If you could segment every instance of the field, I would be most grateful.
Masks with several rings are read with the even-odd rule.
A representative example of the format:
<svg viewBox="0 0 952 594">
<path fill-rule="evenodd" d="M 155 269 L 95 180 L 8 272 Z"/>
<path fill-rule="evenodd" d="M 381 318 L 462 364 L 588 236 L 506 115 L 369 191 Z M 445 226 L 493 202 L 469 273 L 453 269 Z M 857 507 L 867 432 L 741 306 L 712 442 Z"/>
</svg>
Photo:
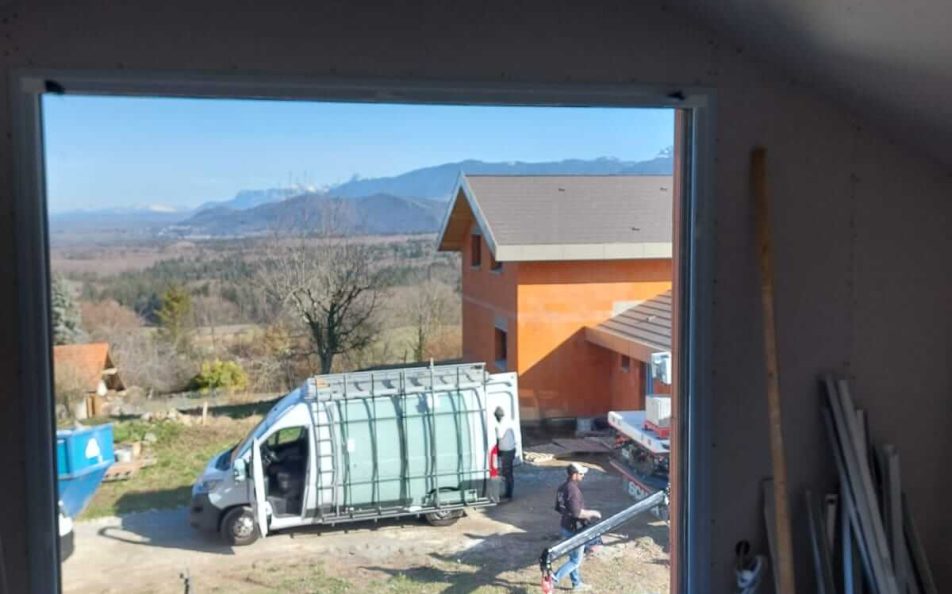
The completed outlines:
<svg viewBox="0 0 952 594">
<path fill-rule="evenodd" d="M 113 516 L 148 510 L 173 508 L 187 505 L 190 501 L 192 485 L 213 454 L 228 448 L 244 437 L 261 418 L 258 411 L 271 405 L 274 401 L 269 401 L 264 406 L 245 408 L 232 416 L 210 416 L 207 425 L 192 424 L 188 425 L 172 420 L 149 422 L 138 420 L 125 420 L 113 421 L 115 443 L 143 442 L 150 433 L 156 440 L 152 445 L 146 444 L 147 454 L 155 458 L 156 464 L 141 469 L 128 480 L 105 483 L 100 486 L 89 506 L 79 518 L 85 520 L 103 516 Z M 101 420 L 91 420 L 95 424 Z"/>
</svg>

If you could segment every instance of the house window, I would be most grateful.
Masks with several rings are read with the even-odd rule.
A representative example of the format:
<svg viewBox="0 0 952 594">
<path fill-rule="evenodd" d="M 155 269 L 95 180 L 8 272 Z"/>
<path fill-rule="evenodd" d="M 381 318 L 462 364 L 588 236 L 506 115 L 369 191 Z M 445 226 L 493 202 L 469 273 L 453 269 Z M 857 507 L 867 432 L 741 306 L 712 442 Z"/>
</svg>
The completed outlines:
<svg viewBox="0 0 952 594">
<path fill-rule="evenodd" d="M 482 248 L 481 235 L 472 235 L 471 248 L 471 266 L 478 269 L 481 265 L 481 246 Z"/>
<path fill-rule="evenodd" d="M 503 370 L 507 368 L 508 351 L 507 344 L 507 332 L 498 328 L 495 328 L 494 333 L 494 345 L 495 360 L 497 367 Z"/>
<path fill-rule="evenodd" d="M 501 272 L 503 266 L 502 262 L 497 261 L 494 254 L 490 253 L 490 270 L 494 272 Z"/>
<path fill-rule="evenodd" d="M 620 367 L 622 372 L 626 373 L 630 372 L 631 366 L 631 360 L 629 356 L 621 355 L 620 358 Z"/>
</svg>

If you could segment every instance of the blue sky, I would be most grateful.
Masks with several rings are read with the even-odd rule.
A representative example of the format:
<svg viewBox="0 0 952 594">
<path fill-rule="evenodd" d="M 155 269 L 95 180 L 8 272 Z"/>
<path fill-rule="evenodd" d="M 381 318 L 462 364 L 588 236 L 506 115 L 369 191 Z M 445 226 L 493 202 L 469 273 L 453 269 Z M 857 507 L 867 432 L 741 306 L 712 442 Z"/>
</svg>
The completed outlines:
<svg viewBox="0 0 952 594">
<path fill-rule="evenodd" d="M 625 160 L 648 160 L 673 142 L 673 112 L 669 110 L 444 106 L 224 100 L 119 98 L 46 95 L 43 104 L 50 211 L 163 205 L 181 210 L 208 201 L 232 198 L 238 190 L 283 187 L 293 183 L 322 186 L 345 181 L 355 175 L 370 177 L 396 175 L 412 169 L 470 158 L 488 161 L 547 161 L 575 158 L 615 157 Z"/>
</svg>

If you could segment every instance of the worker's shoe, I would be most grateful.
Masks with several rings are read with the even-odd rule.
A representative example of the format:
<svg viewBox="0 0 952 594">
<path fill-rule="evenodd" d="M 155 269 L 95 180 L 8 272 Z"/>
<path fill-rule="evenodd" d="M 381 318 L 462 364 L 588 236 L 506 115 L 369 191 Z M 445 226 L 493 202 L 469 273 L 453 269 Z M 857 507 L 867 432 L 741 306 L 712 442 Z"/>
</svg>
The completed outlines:
<svg viewBox="0 0 952 594">
<path fill-rule="evenodd" d="M 586 583 L 580 583 L 572 587 L 572 592 L 583 592 L 592 590 L 592 586 Z"/>
</svg>

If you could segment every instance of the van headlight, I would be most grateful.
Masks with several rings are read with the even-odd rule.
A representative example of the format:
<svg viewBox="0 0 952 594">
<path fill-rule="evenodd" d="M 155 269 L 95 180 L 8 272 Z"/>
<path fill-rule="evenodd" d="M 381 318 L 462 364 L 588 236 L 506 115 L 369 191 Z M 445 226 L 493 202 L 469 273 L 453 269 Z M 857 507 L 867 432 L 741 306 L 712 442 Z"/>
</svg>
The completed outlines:
<svg viewBox="0 0 952 594">
<path fill-rule="evenodd" d="M 193 489 L 193 494 L 203 494 L 211 492 L 215 489 L 221 484 L 222 480 L 220 479 L 206 479 L 198 482 Z"/>
</svg>

